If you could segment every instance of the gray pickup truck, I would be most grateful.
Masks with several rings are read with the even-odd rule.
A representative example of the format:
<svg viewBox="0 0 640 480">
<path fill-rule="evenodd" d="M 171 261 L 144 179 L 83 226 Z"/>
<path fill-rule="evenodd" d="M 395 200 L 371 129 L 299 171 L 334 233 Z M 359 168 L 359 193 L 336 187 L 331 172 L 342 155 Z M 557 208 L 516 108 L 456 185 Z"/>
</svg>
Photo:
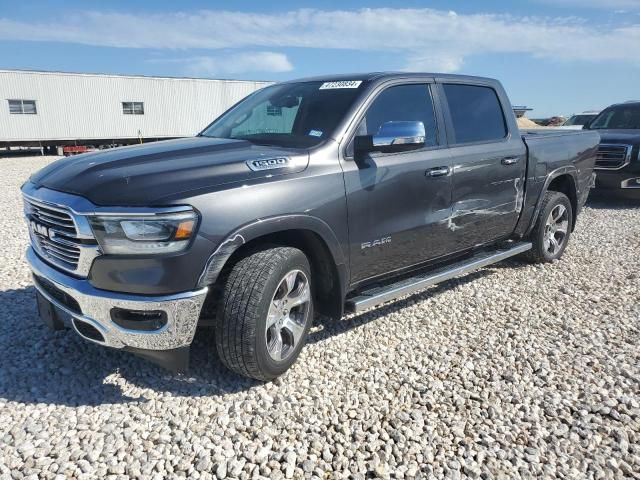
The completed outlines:
<svg viewBox="0 0 640 480">
<path fill-rule="evenodd" d="M 594 131 L 519 131 L 508 99 L 498 80 L 441 74 L 376 73 L 289 81 L 264 88 L 236 104 L 195 137 L 117 149 L 58 160 L 32 176 L 22 189 L 31 242 L 26 255 L 33 272 L 40 317 L 55 330 L 69 326 L 90 342 L 136 353 L 170 369 L 183 370 L 188 366 L 190 346 L 198 326 L 215 328 L 215 346 L 222 362 L 234 372 L 260 380 L 270 380 L 288 370 L 301 351 L 316 311 L 337 320 L 346 312 L 358 312 L 521 253 L 537 263 L 560 259 L 591 187 L 599 135 Z"/>
</svg>

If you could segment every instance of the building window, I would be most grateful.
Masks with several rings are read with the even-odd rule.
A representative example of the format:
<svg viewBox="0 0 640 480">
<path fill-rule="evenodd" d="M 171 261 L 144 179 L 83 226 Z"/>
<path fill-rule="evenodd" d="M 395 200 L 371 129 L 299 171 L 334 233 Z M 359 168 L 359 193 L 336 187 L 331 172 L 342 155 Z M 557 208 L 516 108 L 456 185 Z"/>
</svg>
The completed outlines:
<svg viewBox="0 0 640 480">
<path fill-rule="evenodd" d="M 35 100 L 8 100 L 10 114 L 37 114 L 36 105 Z"/>
<path fill-rule="evenodd" d="M 123 114 L 128 115 L 144 115 L 144 106 L 143 102 L 122 102 Z"/>
</svg>

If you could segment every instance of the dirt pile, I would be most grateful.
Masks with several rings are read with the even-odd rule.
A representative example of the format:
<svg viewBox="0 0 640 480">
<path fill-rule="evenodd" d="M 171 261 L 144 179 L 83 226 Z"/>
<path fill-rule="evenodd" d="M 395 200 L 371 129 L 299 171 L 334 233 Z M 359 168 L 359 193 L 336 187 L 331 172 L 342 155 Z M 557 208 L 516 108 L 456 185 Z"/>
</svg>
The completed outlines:
<svg viewBox="0 0 640 480">
<path fill-rule="evenodd" d="M 540 125 L 537 124 L 531 120 L 525 117 L 520 117 L 518 118 L 517 119 L 517 123 L 519 128 L 540 128 Z"/>
</svg>

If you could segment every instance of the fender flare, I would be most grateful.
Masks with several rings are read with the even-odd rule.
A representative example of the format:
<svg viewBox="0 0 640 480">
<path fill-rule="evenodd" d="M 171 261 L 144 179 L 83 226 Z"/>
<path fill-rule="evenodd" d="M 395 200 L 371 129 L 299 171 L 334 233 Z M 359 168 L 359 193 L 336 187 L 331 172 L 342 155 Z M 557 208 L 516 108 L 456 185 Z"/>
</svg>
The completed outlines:
<svg viewBox="0 0 640 480">
<path fill-rule="evenodd" d="M 198 285 L 209 285 L 215 282 L 222 269 L 233 253 L 247 243 L 257 238 L 270 234 L 291 230 L 306 230 L 317 234 L 323 241 L 328 248 L 330 254 L 339 273 L 346 274 L 346 257 L 337 237 L 329 225 L 318 217 L 301 214 L 293 214 L 259 219 L 244 225 L 230 233 L 220 243 L 208 259 L 198 281 Z M 344 283 L 345 278 L 339 278 L 340 283 Z"/>
<path fill-rule="evenodd" d="M 576 197 L 579 198 L 578 181 L 577 168 L 573 165 L 567 165 L 553 170 L 547 175 L 539 196 L 537 200 L 535 209 L 531 218 L 531 221 L 524 234 L 525 237 L 530 234 L 534 227 L 541 208 L 545 193 L 548 191 L 549 186 L 553 180 L 563 175 L 569 175 L 572 180 L 576 193 Z M 574 225 L 575 223 L 575 213 L 574 211 Z"/>
</svg>

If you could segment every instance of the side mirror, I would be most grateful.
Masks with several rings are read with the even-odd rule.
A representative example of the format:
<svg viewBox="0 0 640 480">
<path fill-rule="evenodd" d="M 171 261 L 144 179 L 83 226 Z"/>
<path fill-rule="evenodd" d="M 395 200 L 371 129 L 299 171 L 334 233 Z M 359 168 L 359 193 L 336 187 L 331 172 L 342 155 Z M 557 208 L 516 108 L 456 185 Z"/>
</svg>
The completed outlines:
<svg viewBox="0 0 640 480">
<path fill-rule="evenodd" d="M 400 151 L 424 146 L 426 138 L 425 128 L 423 122 L 417 121 L 391 121 L 383 123 L 377 133 L 372 136 L 357 136 L 354 140 L 354 149 L 356 153 L 361 153 L 374 151 L 391 152 Z"/>
</svg>

